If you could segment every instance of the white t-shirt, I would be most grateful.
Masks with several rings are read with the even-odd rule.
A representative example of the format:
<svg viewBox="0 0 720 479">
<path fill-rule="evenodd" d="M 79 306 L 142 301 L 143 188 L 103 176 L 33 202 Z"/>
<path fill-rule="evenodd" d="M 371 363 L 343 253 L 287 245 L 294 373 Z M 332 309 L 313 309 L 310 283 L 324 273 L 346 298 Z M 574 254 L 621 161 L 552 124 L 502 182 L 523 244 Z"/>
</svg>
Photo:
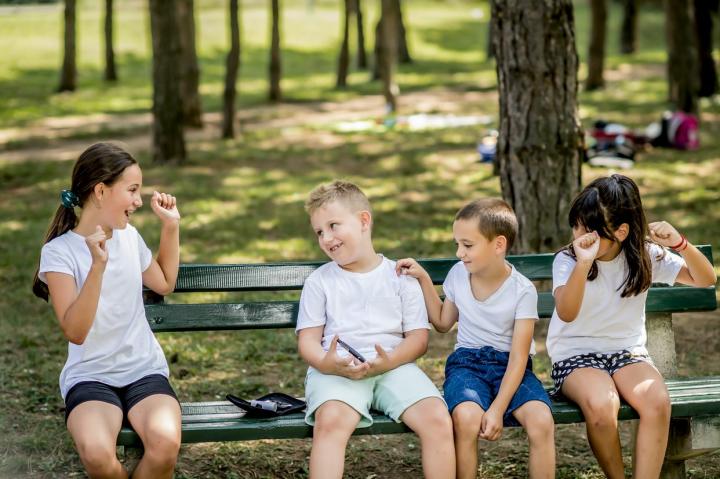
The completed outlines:
<svg viewBox="0 0 720 479">
<path fill-rule="evenodd" d="M 458 262 L 450 270 L 443 284 L 445 296 L 456 305 L 459 312 L 457 341 L 455 348 L 471 348 L 478 349 L 485 346 L 489 346 L 500 351 L 510 352 L 513 333 L 516 320 L 531 319 L 538 320 L 537 303 L 537 291 L 532 282 L 520 273 L 511 264 L 512 272 L 499 288 L 489 297 L 483 301 L 477 300 L 472 293 L 470 275 L 462 262 Z M 529 353 L 535 354 L 534 339 Z"/>
<path fill-rule="evenodd" d="M 376 358 L 375 344 L 379 344 L 386 352 L 392 351 L 404 338 L 404 333 L 413 330 L 430 328 L 421 287 L 416 279 L 405 275 L 398 276 L 395 271 L 395 261 L 382 257 L 382 262 L 374 269 L 365 273 L 357 273 L 344 270 L 334 262 L 327 263 L 316 270 L 306 279 L 301 295 L 296 331 L 324 325 L 322 346 L 326 352 L 335 335 L 362 354 L 368 360 Z M 341 357 L 349 354 L 339 345 L 337 351 Z"/>
<path fill-rule="evenodd" d="M 147 375 L 161 374 L 168 378 L 169 370 L 163 352 L 152 332 L 146 319 L 142 295 L 142 272 L 148 268 L 152 259 L 151 253 L 135 228 L 129 224 L 124 230 L 113 230 L 113 236 L 105 242 L 109 257 L 103 276 L 102 285 L 96 315 L 85 341 L 80 345 L 68 343 L 68 357 L 60 376 L 60 387 L 63 400 L 72 386 L 83 381 L 97 381 L 116 387 L 123 387 Z M 39 279 L 47 283 L 45 272 L 63 273 L 74 277 L 78 292 L 82 288 L 92 263 L 91 253 L 82 235 L 69 231 L 44 245 L 41 253 Z"/>
<path fill-rule="evenodd" d="M 575 320 L 567 323 L 559 319 L 556 308 L 551 319 L 547 339 L 547 349 L 553 363 L 581 354 L 594 353 L 610 353 L 627 350 L 635 354 L 648 354 L 646 347 L 645 306 L 648 290 L 636 296 L 621 297 L 627 272 L 627 261 L 623 250 L 612 261 L 596 261 L 598 268 L 598 277 L 592 281 L 587 281 L 581 307 Z M 680 270 L 685 263 L 682 257 L 663 250 L 660 246 L 650 243 L 648 247 L 652 268 L 652 282 L 657 283 L 673 284 Z M 568 253 L 562 252 L 556 255 L 553 264 L 553 293 L 557 288 L 566 284 L 577 262 Z"/>
</svg>

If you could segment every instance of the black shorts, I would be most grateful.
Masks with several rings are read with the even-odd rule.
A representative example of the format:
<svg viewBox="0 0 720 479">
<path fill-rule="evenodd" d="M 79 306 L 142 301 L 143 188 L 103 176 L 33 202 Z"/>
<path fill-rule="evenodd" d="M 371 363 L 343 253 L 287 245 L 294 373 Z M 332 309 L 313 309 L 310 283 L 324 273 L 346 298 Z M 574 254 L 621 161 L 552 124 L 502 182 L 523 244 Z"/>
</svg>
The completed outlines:
<svg viewBox="0 0 720 479">
<path fill-rule="evenodd" d="M 144 377 L 124 387 L 118 387 L 110 386 L 98 381 L 86 381 L 75 384 L 68 392 L 65 399 L 65 422 L 67 423 L 68 418 L 73 409 L 85 401 L 101 401 L 115 405 L 122 410 L 125 422 L 127 418 L 127 414 L 133 406 L 147 397 L 157 394 L 162 394 L 170 396 L 178 400 L 177 396 L 166 377 L 159 374 L 152 374 Z"/>
</svg>

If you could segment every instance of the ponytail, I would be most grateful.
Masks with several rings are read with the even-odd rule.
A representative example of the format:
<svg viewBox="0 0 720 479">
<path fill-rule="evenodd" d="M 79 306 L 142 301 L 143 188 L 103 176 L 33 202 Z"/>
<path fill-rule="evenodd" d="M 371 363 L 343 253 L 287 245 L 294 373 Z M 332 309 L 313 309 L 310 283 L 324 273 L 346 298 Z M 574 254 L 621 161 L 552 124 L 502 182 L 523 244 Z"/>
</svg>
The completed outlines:
<svg viewBox="0 0 720 479">
<path fill-rule="evenodd" d="M 57 209 L 51 224 L 45 236 L 44 244 L 74 228 L 77 224 L 78 219 L 73 208 L 68 208 L 62 205 Z M 35 295 L 43 300 L 48 301 L 49 294 L 47 285 L 39 279 L 39 264 L 33 279 L 32 291 Z"/>
</svg>

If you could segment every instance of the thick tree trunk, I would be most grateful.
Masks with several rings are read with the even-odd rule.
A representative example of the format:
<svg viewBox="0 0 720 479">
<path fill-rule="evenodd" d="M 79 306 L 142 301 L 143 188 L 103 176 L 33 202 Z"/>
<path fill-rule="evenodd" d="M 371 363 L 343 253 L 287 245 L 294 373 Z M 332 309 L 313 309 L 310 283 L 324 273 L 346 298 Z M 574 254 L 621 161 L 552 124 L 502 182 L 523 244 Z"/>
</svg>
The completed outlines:
<svg viewBox="0 0 720 479">
<path fill-rule="evenodd" d="M 356 15 L 357 46 L 357 67 L 360 69 L 367 69 L 367 59 L 364 32 L 364 26 L 361 2 L 361 0 L 352 0 L 352 4 L 354 5 L 354 11 Z"/>
<path fill-rule="evenodd" d="M 695 22 L 694 21 L 691 0 L 665 0 L 666 24 L 668 55 L 668 68 L 669 100 L 674 104 L 676 109 L 695 114 L 698 112 L 699 72 L 696 41 L 697 37 L 694 31 Z"/>
<path fill-rule="evenodd" d="M 57 92 L 70 91 L 74 91 L 76 88 L 77 77 L 76 54 L 76 0 L 65 0 L 64 13 L 64 46 L 63 63 L 61 68 L 59 84 Z"/>
<path fill-rule="evenodd" d="M 222 134 L 222 138 L 234 138 L 235 109 L 236 93 L 236 85 L 240 60 L 240 31 L 238 13 L 238 0 L 230 0 L 229 5 L 230 34 L 231 46 L 226 59 L 226 68 L 225 85 L 223 97 L 223 111 Z"/>
<path fill-rule="evenodd" d="M 492 0 L 495 29 L 494 44 L 496 56 L 500 109 L 500 131 L 497 153 L 500 164 L 503 197 L 514 207 L 519 223 L 519 236 L 513 251 L 522 252 L 554 251 L 570 238 L 570 230 L 567 222 L 569 207 L 580 186 L 582 139 L 577 110 L 577 60 L 572 0 Z"/>
<path fill-rule="evenodd" d="M 383 45 L 383 37 L 382 16 L 375 27 L 374 61 L 371 76 L 371 80 L 379 80 L 381 77 L 380 67 L 381 68 Z"/>
<path fill-rule="evenodd" d="M 606 0 L 591 0 L 591 35 L 588 54 L 588 75 L 586 81 L 586 90 L 595 90 L 604 87 L 603 71 L 604 67 L 605 46 L 607 15 L 607 5 Z"/>
<path fill-rule="evenodd" d="M 338 59 L 338 65 L 336 83 L 336 88 L 344 88 L 347 84 L 347 78 L 349 66 L 349 27 L 351 11 L 352 6 L 351 5 L 352 0 L 344 0 L 344 5 L 343 9 L 344 13 L 343 36 L 342 42 Z"/>
<path fill-rule="evenodd" d="M 392 0 L 395 2 L 398 22 L 397 32 L 398 38 L 398 61 L 403 64 L 409 64 L 413 61 L 408 49 L 406 29 L 404 24 L 401 4 L 400 0 Z"/>
<path fill-rule="evenodd" d="M 621 30 L 620 50 L 622 54 L 630 54 L 635 53 L 637 46 L 637 0 L 623 0 L 623 20 Z"/>
<path fill-rule="evenodd" d="M 180 43 L 180 92 L 182 100 L 183 116 L 183 125 L 198 128 L 203 127 L 201 98 L 199 92 L 199 79 L 200 73 L 196 50 L 196 40 L 194 14 L 194 0 L 176 0 L 178 28 Z"/>
<path fill-rule="evenodd" d="M 397 40 L 398 38 L 397 30 L 399 23 L 397 16 L 397 5 L 394 0 L 382 0 L 381 35 L 382 38 L 379 62 L 379 72 L 382 83 L 382 90 L 385 100 L 388 112 L 395 112 L 397 108 L 397 96 L 399 92 L 398 86 L 395 82 L 395 73 L 396 57 L 398 50 Z"/>
<path fill-rule="evenodd" d="M 269 70 L 269 99 L 275 102 L 280 101 L 282 96 L 280 84 L 281 72 L 280 30 L 279 0 L 271 0 L 272 19 L 271 32 L 271 44 Z"/>
<path fill-rule="evenodd" d="M 713 24 L 714 20 L 713 15 L 717 13 L 720 2 L 717 0 L 694 0 L 694 14 L 698 43 L 699 75 L 699 89 L 698 93 L 700 97 L 712 97 L 718 90 L 718 81 L 716 68 L 713 56 Z"/>
<path fill-rule="evenodd" d="M 105 0 L 106 9 L 105 10 L 104 32 L 105 48 L 105 68 L 104 79 L 107 81 L 117 81 L 117 76 L 113 43 L 114 45 L 113 16 L 113 0 Z"/>
<path fill-rule="evenodd" d="M 183 116 L 179 85 L 180 54 L 180 45 L 175 5 L 174 0 L 150 0 L 150 14 L 153 54 L 153 161 L 157 163 L 180 163 L 185 160 L 186 154 L 182 122 Z"/>
</svg>

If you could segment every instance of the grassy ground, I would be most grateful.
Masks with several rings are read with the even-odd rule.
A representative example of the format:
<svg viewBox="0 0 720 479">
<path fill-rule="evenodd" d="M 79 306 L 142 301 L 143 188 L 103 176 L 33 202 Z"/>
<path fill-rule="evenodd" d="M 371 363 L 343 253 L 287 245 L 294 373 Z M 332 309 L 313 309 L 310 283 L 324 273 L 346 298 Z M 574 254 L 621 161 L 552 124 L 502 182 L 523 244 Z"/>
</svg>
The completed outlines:
<svg viewBox="0 0 720 479">
<path fill-rule="evenodd" d="M 394 131 L 338 134 L 332 126 L 344 119 L 379 118 L 383 108 L 377 84 L 367 82 L 367 72 L 353 72 L 348 91 L 332 89 L 338 34 L 336 3 L 315 1 L 312 11 L 300 0 L 285 5 L 284 91 L 291 101 L 277 107 L 264 106 L 267 26 L 265 2 L 245 2 L 243 74 L 240 82 L 243 134 L 235 141 L 218 141 L 218 114 L 225 45 L 223 2 L 199 2 L 199 50 L 207 128 L 189 135 L 190 160 L 181 168 L 163 168 L 149 164 L 148 135 L 150 97 L 147 24 L 144 2 L 123 3 L 118 12 L 119 85 L 107 85 L 100 81 L 99 11 L 84 3 L 80 16 L 80 85 L 77 94 L 52 94 L 57 77 L 60 6 L 0 10 L 0 167 L 0 270 L 5 292 L 0 301 L 0 477 L 72 477 L 84 474 L 63 424 L 57 380 L 67 349 L 49 307 L 31 296 L 29 285 L 49 218 L 57 205 L 57 193 L 66 186 L 75 156 L 96 139 L 115 138 L 127 144 L 143 165 L 145 194 L 156 188 L 171 191 L 181 199 L 183 262 L 256 262 L 321 258 L 301 206 L 305 193 L 319 182 L 342 176 L 360 183 L 371 198 L 376 212 L 375 247 L 389 256 L 452 257 L 450 221 L 456 209 L 470 197 L 499 194 L 499 185 L 489 166 L 477 163 L 474 148 L 483 128 L 469 127 L 423 132 Z M 496 115 L 494 65 L 483 60 L 487 4 L 457 1 L 447 6 L 413 2 L 407 13 L 415 64 L 400 68 L 401 106 L 405 113 L 427 112 Z M 233 333 L 160 334 L 159 339 L 171 363 L 172 381 L 183 401 L 222 398 L 228 392 L 253 397 L 274 389 L 301 395 L 305 367 L 297 357 L 294 335 L 289 330 Z M 630 175 L 640 184 L 650 219 L 668 219 L 691 238 L 720 248 L 720 142 L 720 108 L 712 102 L 704 102 L 699 152 L 656 150 L 642 154 Z M 599 117 L 640 128 L 657 118 L 666 107 L 661 13 L 641 12 L 641 53 L 631 58 L 617 56 L 617 29 L 611 28 L 606 90 L 580 94 L 581 116 L 586 126 Z M 176 477 L 306 477 L 310 441 L 260 441 L 248 443 L 183 446 Z M 419 442 L 411 435 L 351 439 L 347 461 L 348 477 L 419 477 Z M 720 374 L 719 313 L 678 315 L 676 330 L 682 375 Z M 527 449 L 522 431 L 508 430 L 500 442 L 482 444 L 480 475 L 493 478 L 526 476 Z M 581 425 L 558 427 L 558 476 L 568 478 L 600 477 Z M 430 351 L 419 363 L 440 385 L 444 360 L 452 348 L 453 336 L 433 334 Z M 688 462 L 691 477 L 720 477 L 720 462 L 716 454 Z M 133 219 L 150 246 L 158 244 L 158 226 L 148 208 Z M 544 381 L 549 380 L 543 321 L 538 332 L 537 372 Z M 579 3 L 577 14 L 579 51 L 586 52 L 587 10 Z M 584 181 L 611 172 L 606 169 L 584 168 Z M 622 440 L 628 445 L 629 425 L 623 425 Z M 618 11 L 611 11 L 611 25 L 617 25 Z"/>
</svg>

